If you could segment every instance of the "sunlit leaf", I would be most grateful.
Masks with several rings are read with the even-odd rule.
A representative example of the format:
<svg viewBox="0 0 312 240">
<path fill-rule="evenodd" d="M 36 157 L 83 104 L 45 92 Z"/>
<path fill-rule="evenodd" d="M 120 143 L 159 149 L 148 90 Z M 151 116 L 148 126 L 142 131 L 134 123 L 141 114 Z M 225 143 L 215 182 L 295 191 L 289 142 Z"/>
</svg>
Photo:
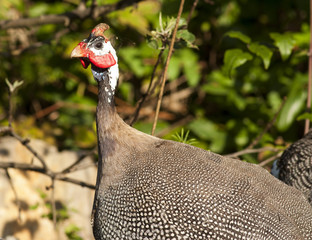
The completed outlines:
<svg viewBox="0 0 312 240">
<path fill-rule="evenodd" d="M 246 52 L 244 52 L 240 49 L 230 49 L 225 52 L 224 63 L 224 68 L 225 74 L 229 77 L 231 77 L 233 73 L 234 69 L 242 65 L 246 62 L 252 59 L 252 55 Z"/>
<path fill-rule="evenodd" d="M 306 79 L 305 75 L 297 74 L 293 81 L 289 95 L 278 117 L 276 124 L 279 130 L 281 131 L 285 131 L 294 121 L 299 113 L 302 109 L 305 103 L 307 93 L 305 92 L 307 91 L 302 91 L 302 86 L 306 83 Z"/>
<path fill-rule="evenodd" d="M 234 1 L 230 1 L 221 8 L 221 13 L 218 18 L 216 22 L 217 25 L 220 26 L 228 26 L 234 23 L 239 17 L 241 11 L 240 7 L 238 3 Z"/>
<path fill-rule="evenodd" d="M 191 33 L 187 30 L 184 29 L 182 30 L 177 31 L 177 35 L 176 36 L 177 38 L 181 38 L 186 41 L 189 42 L 194 42 L 195 40 L 195 35 Z"/>
<path fill-rule="evenodd" d="M 277 33 L 271 33 L 270 36 L 274 41 L 275 46 L 277 46 L 281 54 L 282 59 L 283 61 L 287 60 L 290 55 L 293 48 L 295 44 L 295 41 L 293 37 L 290 33 L 281 34 Z"/>
<path fill-rule="evenodd" d="M 177 79 L 181 70 L 182 64 L 181 58 L 179 56 L 173 55 L 170 60 L 169 66 L 168 68 L 167 75 L 169 80 L 173 80 Z"/>
<path fill-rule="evenodd" d="M 249 44 L 251 41 L 250 37 L 249 37 L 246 35 L 238 31 L 229 31 L 231 32 L 227 32 L 225 35 L 225 36 L 229 36 L 229 37 L 238 39 L 247 44 Z"/>
<path fill-rule="evenodd" d="M 158 42 L 157 41 L 152 39 L 153 40 L 149 40 L 148 42 L 148 46 L 154 49 L 158 49 L 159 47 Z"/>
<path fill-rule="evenodd" d="M 268 68 L 270 64 L 271 58 L 273 54 L 273 52 L 267 47 L 263 45 L 261 45 L 257 43 L 251 43 L 248 47 L 251 52 L 252 52 L 261 58 L 264 64 L 265 69 L 269 69 Z"/>
<path fill-rule="evenodd" d="M 41 3 L 37 3 L 33 5 L 32 5 L 28 12 L 29 12 L 29 16 L 34 17 L 35 17 L 45 14 L 47 12 L 49 8 L 49 4 L 44 2 L 39 2 Z"/>
<path fill-rule="evenodd" d="M 298 116 L 296 120 L 298 120 L 298 121 L 307 119 L 312 122 L 312 113 L 306 113 L 308 112 L 304 113 Z"/>
<path fill-rule="evenodd" d="M 195 40 L 195 35 L 191 33 L 187 30 L 186 30 L 182 29 L 184 30 L 180 30 L 177 32 L 177 36 L 178 40 L 179 38 L 185 41 L 187 45 L 187 47 L 196 48 L 197 48 L 197 46 L 193 44 Z"/>
<path fill-rule="evenodd" d="M 200 79 L 200 71 L 198 63 L 198 56 L 190 49 L 183 49 L 181 52 L 181 58 L 183 66 L 183 69 L 187 79 L 188 84 L 193 87 L 197 85 Z"/>
<path fill-rule="evenodd" d="M 303 23 L 300 32 L 293 33 L 293 36 L 296 42 L 296 46 L 297 45 L 301 47 L 305 47 L 309 46 L 310 42 L 310 28 L 308 24 L 307 23 Z"/>
<path fill-rule="evenodd" d="M 304 104 L 306 97 L 306 93 L 302 91 L 301 92 L 297 92 L 299 93 L 295 95 L 292 95 L 287 99 L 285 104 L 281 112 L 277 122 L 277 126 L 279 130 L 284 131 L 292 124 L 295 119 L 297 115 L 301 110 Z"/>
<path fill-rule="evenodd" d="M 215 124 L 211 121 L 203 118 L 199 118 L 191 122 L 188 126 L 189 129 L 201 139 L 207 140 L 211 141 L 211 145 L 209 145 L 209 148 L 213 151 L 218 152 L 222 151 L 225 146 L 225 138 L 226 136 L 224 132 L 220 131 L 220 128 L 219 130 L 216 124 Z"/>
</svg>

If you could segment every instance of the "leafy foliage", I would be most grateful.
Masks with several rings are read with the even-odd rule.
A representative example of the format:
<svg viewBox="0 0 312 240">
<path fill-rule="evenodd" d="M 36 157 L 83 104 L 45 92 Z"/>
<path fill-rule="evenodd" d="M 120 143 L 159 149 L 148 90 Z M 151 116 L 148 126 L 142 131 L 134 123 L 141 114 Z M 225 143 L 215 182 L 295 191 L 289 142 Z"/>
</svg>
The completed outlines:
<svg viewBox="0 0 312 240">
<path fill-rule="evenodd" d="M 80 234 L 78 234 L 81 229 L 77 226 L 73 224 L 70 224 L 70 225 L 66 227 L 65 232 L 65 233 L 69 240 L 82 240 L 83 238 L 78 235 Z"/>
<path fill-rule="evenodd" d="M 185 132 L 184 128 L 182 128 L 180 133 L 176 132 L 173 136 L 173 137 L 177 142 L 181 142 L 187 144 L 194 145 L 196 143 L 196 139 L 194 138 L 189 138 L 189 134 L 190 132 L 189 130 Z"/>
<path fill-rule="evenodd" d="M 287 141 L 295 141 L 301 134 L 304 118 L 310 118 L 307 114 L 303 115 L 306 98 L 307 69 L 309 40 L 308 1 L 285 1 L 281 10 L 279 2 L 247 1 L 217 1 L 212 5 L 200 0 L 189 23 L 186 22 L 193 2 L 186 3 L 177 35 L 177 41 L 168 72 L 168 88 L 166 88 L 159 129 L 159 133 L 185 118 L 191 115 L 193 120 L 166 133 L 166 138 L 182 128 L 198 141 L 196 145 L 221 153 L 233 152 L 244 148 L 262 131 L 278 110 L 284 97 L 288 97 L 275 124 L 263 137 L 257 147 L 274 144 L 275 140 L 281 138 Z M 117 95 L 120 114 L 127 120 L 134 111 L 134 104 L 141 98 L 148 86 L 159 51 L 165 51 L 155 72 L 155 83 L 162 71 L 175 21 L 179 1 L 171 1 L 145 1 L 138 3 L 136 7 L 131 7 L 102 16 L 97 19 L 88 18 L 72 23 L 68 29 L 61 24 L 38 25 L 34 28 L 23 28 L 12 31 L 1 30 L 0 49 L 1 53 L 0 58 L 2 65 L 0 69 L 0 125 L 7 125 L 8 94 L 5 79 L 9 79 L 11 83 L 21 81 L 25 82 L 14 97 L 14 126 L 18 133 L 26 137 L 42 138 L 62 148 L 81 148 L 92 149 L 96 147 L 94 114 L 97 100 L 95 83 L 90 71 L 85 71 L 77 61 L 69 59 L 70 52 L 77 43 L 88 35 L 90 29 L 99 22 L 107 22 L 111 26 L 110 37 L 117 49 L 121 72 L 119 88 Z M 46 14 L 60 14 L 76 9 L 80 1 L 40 1 L 4 0 L 0 12 L 0 17 L 7 20 L 20 17 L 34 17 Z M 146 111 L 134 126 L 146 132 L 150 133 L 153 110 L 159 88 L 155 86 L 146 105 Z M 114 4 L 117 0 L 106 1 L 96 0 L 97 5 Z M 245 160 L 256 162 L 258 158 L 254 155 Z M 93 1 L 87 1 L 87 6 L 91 6 Z"/>
<path fill-rule="evenodd" d="M 168 71 L 168 80 L 156 132 L 165 138 L 182 142 L 223 154 L 234 152 L 245 148 L 261 133 L 277 114 L 277 119 L 269 130 L 265 132 L 255 147 L 274 146 L 280 148 L 302 136 L 303 119 L 312 119 L 312 114 L 305 112 L 308 57 L 310 39 L 309 8 L 309 1 L 283 1 L 282 9 L 279 1 L 227 1 L 198 1 L 198 5 L 187 23 L 193 1 L 186 1 Z M 12 125 L 16 132 L 24 137 L 40 138 L 63 149 L 96 149 L 96 134 L 94 117 L 97 100 L 97 90 L 91 72 L 83 69 L 79 62 L 69 58 L 71 51 L 81 39 L 86 38 L 93 27 L 101 21 L 110 24 L 109 36 L 117 50 L 121 74 L 117 96 L 118 111 L 127 122 L 135 111 L 136 102 L 145 94 L 150 82 L 152 73 L 155 73 L 151 90 L 140 116 L 134 127 L 150 134 L 159 87 L 157 84 L 163 69 L 175 22 L 179 1 L 175 0 L 161 1 L 147 0 L 140 2 L 133 6 L 96 17 L 89 16 L 76 19 L 70 23 L 60 24 L 48 24 L 10 29 L 0 29 L 0 102 L 0 126 L 8 126 L 8 89 L 11 93 L 16 89 L 13 100 L 14 121 Z M 75 0 L 65 1 L 1 0 L 0 21 L 22 18 L 32 18 L 44 16 L 48 14 L 63 14 L 78 8 L 79 4 L 86 2 L 86 7 L 114 4 L 120 0 L 79 1 Z M 43 203 L 35 203 L 29 208 L 43 210 L 43 218 L 52 219 L 52 210 L 50 201 L 45 192 L 39 192 Z M 73 210 L 60 203 L 56 212 L 58 222 L 66 222 Z M 76 225 L 68 225 L 64 232 L 69 239 L 80 240 L 82 230 Z M 268 153 L 243 155 L 243 160 L 255 163 L 263 160 Z M 154 68 L 160 54 L 160 64 Z M 283 102 L 283 108 L 279 110 Z"/>
</svg>

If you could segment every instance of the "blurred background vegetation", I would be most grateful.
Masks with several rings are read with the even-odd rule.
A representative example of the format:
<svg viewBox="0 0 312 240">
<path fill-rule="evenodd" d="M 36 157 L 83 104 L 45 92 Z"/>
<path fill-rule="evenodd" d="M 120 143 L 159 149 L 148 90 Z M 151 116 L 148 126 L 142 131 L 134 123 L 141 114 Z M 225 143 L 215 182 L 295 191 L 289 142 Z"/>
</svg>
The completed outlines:
<svg viewBox="0 0 312 240">
<path fill-rule="evenodd" d="M 186 1 L 182 15 L 184 27 L 180 27 L 180 42 L 177 42 L 169 67 L 164 99 L 157 128 L 157 135 L 169 139 L 184 138 L 186 132 L 194 145 L 222 154 L 234 152 L 244 149 L 259 135 L 278 113 L 278 118 L 257 144 L 257 148 L 268 146 L 282 147 L 302 136 L 304 121 L 297 118 L 305 112 L 306 92 L 308 77 L 309 20 L 309 2 L 288 0 L 230 0 L 200 0 L 188 21 L 194 1 Z M 62 14 L 76 9 L 81 2 L 77 0 L 1 0 L 0 21 L 0 80 L 0 124 L 5 127 L 8 123 L 8 93 L 5 79 L 24 82 L 13 97 L 14 115 L 13 127 L 21 136 L 42 139 L 62 149 L 92 149 L 96 147 L 95 123 L 95 110 L 97 99 L 97 87 L 90 71 L 83 69 L 79 61 L 70 59 L 70 52 L 82 39 L 87 37 L 93 27 L 102 21 L 110 25 L 110 35 L 118 54 L 121 74 L 116 100 L 119 113 L 129 123 L 133 117 L 138 101 L 146 93 L 159 52 L 165 49 L 155 75 L 155 83 L 159 79 L 168 50 L 163 30 L 170 26 L 177 14 L 180 1 L 174 0 L 154 0 L 140 1 L 132 6 L 97 17 L 76 18 L 66 25 L 53 23 L 28 27 L 12 28 L 5 29 L 5 21 L 21 18 L 33 18 L 50 14 Z M 143 105 L 139 117 L 133 126 L 150 134 L 152 125 L 159 87 L 155 85 L 154 90 Z M 86 7 L 92 7 L 115 4 L 118 0 L 87 0 Z M 245 161 L 256 162 L 262 161 L 263 156 L 250 154 L 242 157 Z M 284 97 L 287 97 L 282 110 L 279 110 Z"/>
</svg>

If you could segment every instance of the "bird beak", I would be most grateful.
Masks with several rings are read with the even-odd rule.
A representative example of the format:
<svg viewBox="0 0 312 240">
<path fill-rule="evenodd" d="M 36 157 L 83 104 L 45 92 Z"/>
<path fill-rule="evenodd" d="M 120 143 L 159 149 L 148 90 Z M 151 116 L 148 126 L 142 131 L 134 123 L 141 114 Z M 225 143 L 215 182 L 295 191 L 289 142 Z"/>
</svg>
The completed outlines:
<svg viewBox="0 0 312 240">
<path fill-rule="evenodd" d="M 73 50 L 71 54 L 71 58 L 79 58 L 81 63 L 85 69 L 89 66 L 90 63 L 88 59 L 88 51 L 86 49 L 86 45 L 88 45 L 84 42 L 80 42 Z"/>
<path fill-rule="evenodd" d="M 78 58 L 87 57 L 86 50 L 85 51 L 86 45 L 86 43 L 82 42 L 80 42 L 73 50 L 71 53 L 71 58 L 75 58 L 74 57 Z"/>
</svg>

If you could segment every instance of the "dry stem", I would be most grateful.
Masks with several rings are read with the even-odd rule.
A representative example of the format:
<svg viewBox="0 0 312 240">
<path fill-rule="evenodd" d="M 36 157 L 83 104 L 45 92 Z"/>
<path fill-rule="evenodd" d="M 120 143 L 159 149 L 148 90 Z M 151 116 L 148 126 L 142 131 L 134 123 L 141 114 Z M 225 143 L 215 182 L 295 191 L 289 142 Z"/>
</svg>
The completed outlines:
<svg viewBox="0 0 312 240">
<path fill-rule="evenodd" d="M 164 87 L 166 82 L 167 74 L 167 72 L 170 60 L 173 50 L 175 40 L 179 22 L 183 9 L 184 4 L 184 0 L 181 0 L 179 10 L 176 21 L 175 28 L 174 28 L 171 41 L 168 54 L 165 65 L 164 71 L 162 77 L 161 86 L 157 104 L 155 116 L 152 130 L 151 135 L 154 135 L 158 119 L 161 103 L 164 91 Z"/>
</svg>

